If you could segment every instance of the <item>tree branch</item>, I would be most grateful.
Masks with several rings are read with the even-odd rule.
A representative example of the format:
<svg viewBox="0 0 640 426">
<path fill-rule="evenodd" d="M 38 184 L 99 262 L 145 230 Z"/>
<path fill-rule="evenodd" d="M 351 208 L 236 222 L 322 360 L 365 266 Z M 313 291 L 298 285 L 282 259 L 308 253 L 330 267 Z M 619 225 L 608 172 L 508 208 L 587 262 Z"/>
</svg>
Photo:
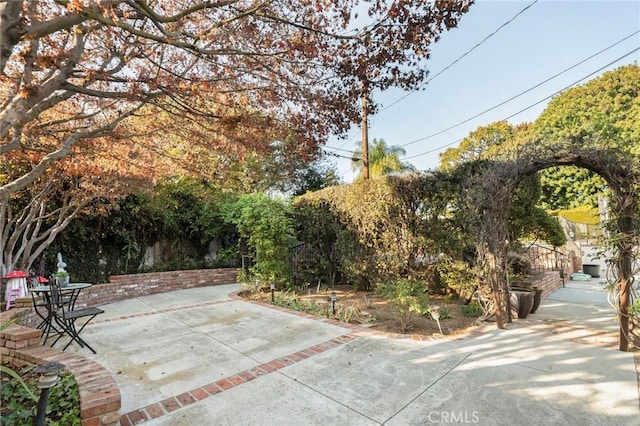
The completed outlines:
<svg viewBox="0 0 640 426">
<path fill-rule="evenodd" d="M 16 0 L 12 1 L 0 1 L 0 34 L 2 35 L 0 38 L 0 74 L 4 74 L 4 70 L 8 61 L 11 56 L 13 49 L 19 42 L 24 32 L 21 22 L 21 18 L 20 14 L 23 6 L 24 0 Z"/>
</svg>

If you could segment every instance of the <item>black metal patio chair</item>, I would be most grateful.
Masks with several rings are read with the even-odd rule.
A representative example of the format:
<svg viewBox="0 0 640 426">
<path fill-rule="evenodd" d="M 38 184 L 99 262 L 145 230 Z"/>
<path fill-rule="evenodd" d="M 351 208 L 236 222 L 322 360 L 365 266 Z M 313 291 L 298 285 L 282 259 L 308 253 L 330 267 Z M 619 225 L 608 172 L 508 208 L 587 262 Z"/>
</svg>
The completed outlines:
<svg viewBox="0 0 640 426">
<path fill-rule="evenodd" d="M 81 347 L 88 347 L 95 355 L 96 351 L 79 336 L 87 324 L 98 315 L 104 313 L 104 310 L 94 307 L 85 307 L 77 309 L 74 307 L 77 295 L 69 298 L 64 296 L 64 289 L 60 287 L 59 282 L 54 279 L 50 284 L 51 293 L 50 302 L 55 321 L 60 327 L 57 337 L 51 346 L 53 346 L 66 334 L 72 339 L 64 346 L 63 351 L 74 341 L 78 343 Z M 82 318 L 86 318 L 86 321 L 82 324 L 80 328 L 76 328 L 76 321 Z"/>
</svg>

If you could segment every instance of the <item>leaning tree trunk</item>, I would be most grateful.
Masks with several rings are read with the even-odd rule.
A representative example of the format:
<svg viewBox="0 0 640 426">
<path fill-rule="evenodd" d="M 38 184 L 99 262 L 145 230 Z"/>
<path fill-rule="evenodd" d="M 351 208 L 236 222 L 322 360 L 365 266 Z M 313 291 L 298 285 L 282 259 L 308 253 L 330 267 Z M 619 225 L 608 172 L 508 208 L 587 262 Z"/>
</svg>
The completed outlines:
<svg viewBox="0 0 640 426">
<path fill-rule="evenodd" d="M 496 314 L 497 326 L 500 328 L 505 328 L 506 324 L 511 322 L 510 304 L 508 291 L 507 272 L 503 267 L 505 264 L 506 250 L 505 246 L 506 234 L 506 220 L 497 210 L 487 209 L 484 213 L 483 224 L 487 247 L 486 257 L 488 269 L 488 280 L 491 287 L 496 308 Z"/>
</svg>

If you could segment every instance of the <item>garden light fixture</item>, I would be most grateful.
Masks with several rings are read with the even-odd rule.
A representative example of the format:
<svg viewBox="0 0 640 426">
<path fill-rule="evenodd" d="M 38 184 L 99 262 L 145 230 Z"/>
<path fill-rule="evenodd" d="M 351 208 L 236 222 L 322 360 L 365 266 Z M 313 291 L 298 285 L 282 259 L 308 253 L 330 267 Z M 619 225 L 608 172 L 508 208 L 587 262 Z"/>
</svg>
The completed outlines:
<svg viewBox="0 0 640 426">
<path fill-rule="evenodd" d="M 54 385 L 58 383 L 60 379 L 59 375 L 64 369 L 64 365 L 57 362 L 47 362 L 40 365 L 33 371 L 39 375 L 37 386 L 41 391 L 37 407 L 36 426 L 42 426 L 45 424 L 46 410 L 50 390 Z"/>
<path fill-rule="evenodd" d="M 332 305 L 332 312 L 335 317 L 336 312 L 336 308 L 335 306 L 337 298 L 335 291 L 330 293 L 330 298 Z"/>
<path fill-rule="evenodd" d="M 275 285 L 274 283 L 270 283 L 271 297 L 272 304 L 273 303 L 275 303 L 275 297 L 274 293 L 275 289 Z"/>
<path fill-rule="evenodd" d="M 437 305 L 431 305 L 429 308 L 429 312 L 431 317 L 436 321 L 441 335 L 442 334 L 443 334 L 441 326 L 439 321 L 440 317 L 439 306 Z"/>
</svg>

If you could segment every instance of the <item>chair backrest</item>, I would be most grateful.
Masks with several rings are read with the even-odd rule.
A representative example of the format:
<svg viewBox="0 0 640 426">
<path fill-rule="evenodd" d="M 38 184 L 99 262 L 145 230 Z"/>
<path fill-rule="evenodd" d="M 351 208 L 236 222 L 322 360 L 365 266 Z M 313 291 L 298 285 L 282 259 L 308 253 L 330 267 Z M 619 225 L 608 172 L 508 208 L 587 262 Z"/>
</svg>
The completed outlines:
<svg viewBox="0 0 640 426">
<path fill-rule="evenodd" d="M 63 300 L 61 294 L 60 285 L 57 278 L 55 278 L 50 281 L 49 286 L 50 284 L 50 289 L 51 303 L 54 310 L 59 310 L 64 308 Z"/>
</svg>

